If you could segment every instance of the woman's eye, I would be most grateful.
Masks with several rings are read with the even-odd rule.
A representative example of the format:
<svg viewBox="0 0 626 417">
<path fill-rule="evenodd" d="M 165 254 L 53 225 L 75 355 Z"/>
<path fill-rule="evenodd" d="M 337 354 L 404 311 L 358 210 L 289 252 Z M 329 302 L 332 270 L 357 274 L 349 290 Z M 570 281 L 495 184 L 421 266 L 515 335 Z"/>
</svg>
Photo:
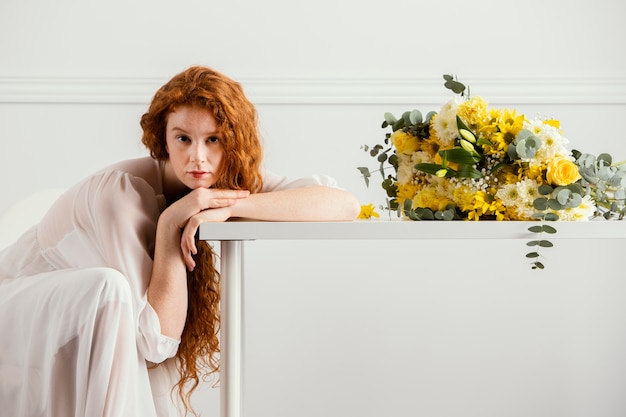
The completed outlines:
<svg viewBox="0 0 626 417">
<path fill-rule="evenodd" d="M 186 136 L 184 135 L 180 135 L 176 137 L 177 140 L 181 142 L 186 142 L 190 139 Z"/>
<path fill-rule="evenodd" d="M 210 137 L 206 140 L 210 143 L 215 143 L 219 142 L 219 138 L 215 136 L 211 136 L 213 137 Z"/>
</svg>

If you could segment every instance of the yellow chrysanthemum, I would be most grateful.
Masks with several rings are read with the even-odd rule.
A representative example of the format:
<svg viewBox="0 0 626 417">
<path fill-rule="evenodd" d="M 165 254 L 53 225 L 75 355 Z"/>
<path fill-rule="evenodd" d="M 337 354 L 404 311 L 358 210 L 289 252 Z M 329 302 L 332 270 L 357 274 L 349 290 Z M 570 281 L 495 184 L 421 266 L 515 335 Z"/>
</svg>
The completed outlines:
<svg viewBox="0 0 626 417">
<path fill-rule="evenodd" d="M 358 216 L 359 219 L 369 219 L 373 217 L 379 218 L 380 216 L 375 210 L 375 209 L 374 205 L 370 203 L 370 204 L 365 205 L 361 205 L 361 210 L 359 215 Z"/>
<path fill-rule="evenodd" d="M 412 183 L 400 184 L 396 182 L 397 191 L 396 198 L 399 204 L 403 205 L 406 199 L 412 200 L 420 187 L 417 185 Z"/>
<path fill-rule="evenodd" d="M 491 109 L 489 113 L 490 123 L 480 131 L 493 145 L 487 149 L 489 153 L 494 154 L 498 153 L 502 155 L 506 153 L 508 149 L 508 145 L 512 143 L 518 133 L 522 130 L 525 119 L 525 115 L 517 115 L 517 110 L 503 109 Z"/>
<path fill-rule="evenodd" d="M 545 167 L 537 165 L 530 166 L 523 166 L 519 171 L 518 175 L 518 179 L 521 180 L 525 178 L 531 179 L 537 181 L 538 184 L 542 184 L 546 181 L 544 180 L 545 176 Z"/>
<path fill-rule="evenodd" d="M 472 191 L 466 186 L 460 186 L 454 188 L 452 192 L 452 197 L 460 210 L 465 212 L 473 209 L 474 203 L 474 195 Z"/>
<path fill-rule="evenodd" d="M 501 202 L 489 194 L 482 191 L 479 191 L 474 194 L 475 198 L 473 208 L 468 214 L 468 220 L 473 220 L 478 221 L 483 216 L 491 216 L 495 215 L 497 221 L 503 220 L 504 218 L 505 207 Z"/>
<path fill-rule="evenodd" d="M 477 132 L 488 122 L 487 104 L 482 97 L 474 97 L 458 105 L 457 114 L 473 132 Z"/>
<path fill-rule="evenodd" d="M 424 208 L 428 208 L 434 211 L 440 210 L 444 210 L 448 204 L 453 204 L 453 201 L 445 195 L 440 192 L 441 191 L 434 187 L 424 187 L 414 196 L 413 201 L 413 207 L 415 208 L 419 207 Z"/>
<path fill-rule="evenodd" d="M 512 184 L 516 183 L 521 179 L 518 175 L 518 169 L 517 165 L 503 165 L 495 172 L 495 176 L 499 184 Z"/>
</svg>

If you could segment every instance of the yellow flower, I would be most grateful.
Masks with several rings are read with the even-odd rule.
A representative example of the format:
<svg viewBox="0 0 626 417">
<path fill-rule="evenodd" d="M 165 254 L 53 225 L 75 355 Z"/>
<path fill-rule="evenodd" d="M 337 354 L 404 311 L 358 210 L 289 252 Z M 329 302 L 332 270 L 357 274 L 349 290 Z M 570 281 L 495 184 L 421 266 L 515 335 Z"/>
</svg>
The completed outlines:
<svg viewBox="0 0 626 417">
<path fill-rule="evenodd" d="M 504 219 L 505 208 L 501 201 L 497 200 L 491 195 L 482 191 L 478 191 L 474 196 L 475 197 L 473 210 L 468 213 L 468 220 L 473 220 L 478 221 L 482 215 L 496 215 L 496 220 L 500 221 Z"/>
<path fill-rule="evenodd" d="M 488 119 L 487 110 L 487 104 L 483 98 L 479 97 L 474 97 L 458 105 L 457 114 L 473 132 L 477 132 L 485 123 Z"/>
<path fill-rule="evenodd" d="M 453 201 L 439 190 L 436 187 L 428 186 L 419 191 L 412 200 L 414 208 L 419 207 L 428 208 L 434 211 L 440 210 L 444 210 L 448 204 L 453 204 Z"/>
<path fill-rule="evenodd" d="M 390 139 L 396 149 L 398 153 L 411 155 L 419 149 L 420 145 L 418 139 L 413 135 L 405 132 L 401 130 L 396 130 L 390 137 Z"/>
<path fill-rule="evenodd" d="M 399 184 L 401 183 L 396 183 L 397 189 L 396 198 L 399 204 L 404 204 L 404 200 L 408 199 L 412 201 L 414 197 L 418 190 L 418 185 L 411 183 Z"/>
<path fill-rule="evenodd" d="M 572 161 L 561 156 L 557 156 L 549 161 L 548 164 L 546 174 L 546 178 L 549 184 L 560 186 L 563 186 L 571 184 L 581 178 L 577 166 Z"/>
<path fill-rule="evenodd" d="M 359 215 L 358 216 L 359 219 L 368 219 L 372 217 L 380 218 L 379 214 L 375 211 L 375 209 L 374 205 L 370 203 L 370 204 L 365 205 L 361 205 L 361 210 Z"/>
</svg>

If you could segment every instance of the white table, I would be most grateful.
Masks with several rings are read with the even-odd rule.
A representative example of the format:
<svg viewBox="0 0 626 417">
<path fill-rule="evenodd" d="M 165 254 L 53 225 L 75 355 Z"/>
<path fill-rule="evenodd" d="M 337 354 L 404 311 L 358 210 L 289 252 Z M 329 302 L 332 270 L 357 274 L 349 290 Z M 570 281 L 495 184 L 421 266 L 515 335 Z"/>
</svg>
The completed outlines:
<svg viewBox="0 0 626 417">
<path fill-rule="evenodd" d="M 223 223 L 205 223 L 200 226 L 199 239 L 209 241 L 221 241 L 221 265 L 222 283 L 221 306 L 221 394 L 220 413 L 222 417 L 242 417 L 242 392 L 243 326 L 244 306 L 242 301 L 243 283 L 244 241 L 255 240 L 348 240 L 447 239 L 536 239 L 537 235 L 528 231 L 529 226 L 539 224 L 535 222 L 498 222 L 494 221 L 472 222 L 457 221 L 453 222 L 434 221 L 420 222 L 393 220 L 369 220 L 349 222 L 276 222 L 234 221 Z M 545 238 L 556 241 L 562 239 L 626 239 L 626 222 L 608 221 L 591 221 L 587 222 L 564 222 L 552 223 L 559 232 L 554 235 L 546 235 Z"/>
</svg>

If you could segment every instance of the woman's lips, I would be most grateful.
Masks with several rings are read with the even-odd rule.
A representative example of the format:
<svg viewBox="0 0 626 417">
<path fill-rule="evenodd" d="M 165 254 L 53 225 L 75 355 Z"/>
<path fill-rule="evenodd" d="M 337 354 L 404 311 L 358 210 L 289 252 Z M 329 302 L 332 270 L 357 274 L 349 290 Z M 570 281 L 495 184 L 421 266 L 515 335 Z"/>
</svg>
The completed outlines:
<svg viewBox="0 0 626 417">
<path fill-rule="evenodd" d="M 189 173 L 193 178 L 197 179 L 201 179 L 209 176 L 210 174 L 210 172 L 202 171 L 190 171 Z"/>
</svg>

